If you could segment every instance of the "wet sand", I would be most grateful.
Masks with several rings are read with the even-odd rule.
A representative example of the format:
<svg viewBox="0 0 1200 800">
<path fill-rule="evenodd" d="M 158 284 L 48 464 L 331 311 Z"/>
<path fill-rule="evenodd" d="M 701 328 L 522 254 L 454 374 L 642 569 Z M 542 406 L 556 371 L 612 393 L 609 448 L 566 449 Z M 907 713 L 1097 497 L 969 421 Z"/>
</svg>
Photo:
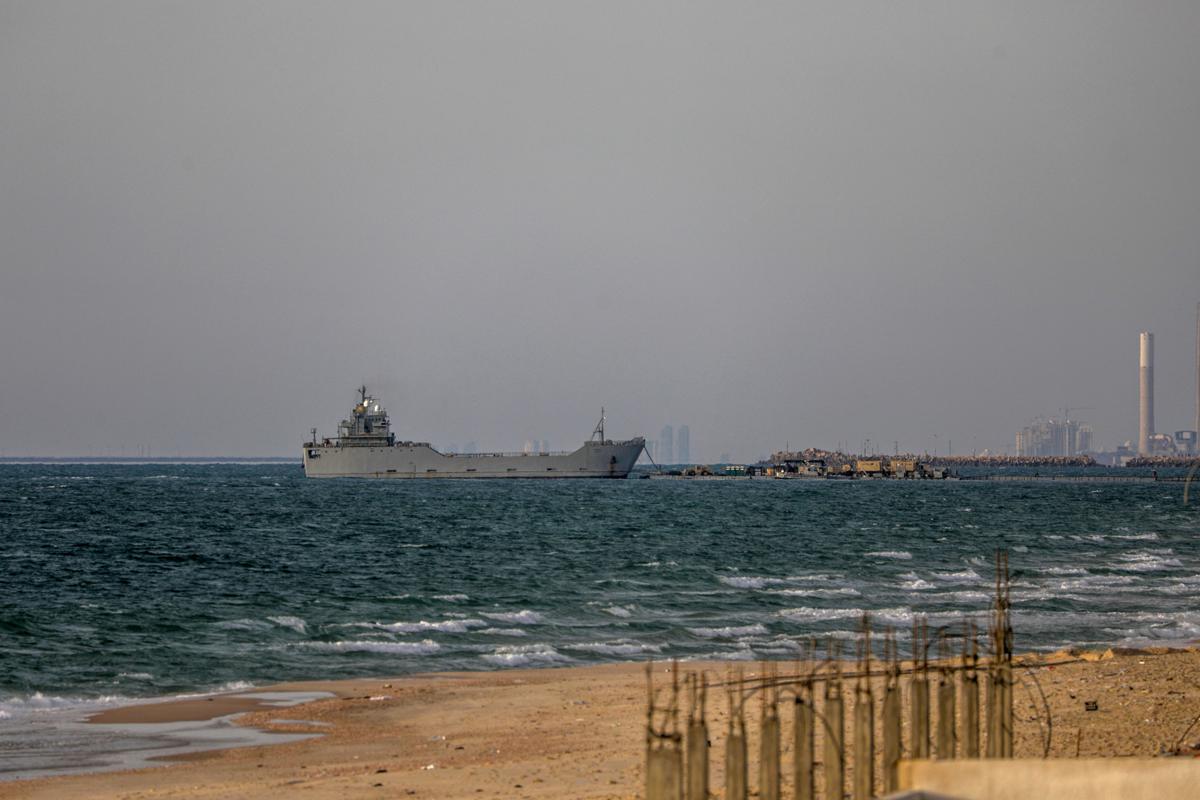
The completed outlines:
<svg viewBox="0 0 1200 800">
<path fill-rule="evenodd" d="M 318 738 L 285 744 L 196 753 L 157 768 L 0 783 L 0 798 L 60 798 L 303 797 L 548 798 L 634 798 L 641 794 L 645 709 L 645 665 L 629 663 L 577 668 L 421 675 L 396 678 L 283 684 L 254 691 L 328 691 L 335 696 L 287 708 L 265 707 L 258 701 L 223 696 L 113 709 L 95 717 L 95 722 L 165 722 L 244 712 L 237 722 L 267 731 L 323 734 Z M 1016 691 L 1017 756 L 1040 757 L 1046 732 L 1036 719 L 1039 685 L 1053 713 L 1051 757 L 1153 756 L 1179 742 L 1200 744 L 1200 722 L 1183 734 L 1200 713 L 1200 651 L 1159 649 L 1100 653 L 1062 653 L 1032 662 L 1027 673 L 1038 678 L 1029 691 Z M 716 753 L 723 739 L 724 696 L 712 693 L 709 718 Z M 707 668 L 717 680 L 733 666 L 751 677 L 760 669 L 756 662 L 684 664 L 683 669 Z M 655 664 L 660 687 L 669 682 L 669 664 Z M 714 757 L 713 787 L 720 787 L 719 758 Z M 1097 711 L 1085 711 L 1084 702 L 1095 700 Z"/>
</svg>

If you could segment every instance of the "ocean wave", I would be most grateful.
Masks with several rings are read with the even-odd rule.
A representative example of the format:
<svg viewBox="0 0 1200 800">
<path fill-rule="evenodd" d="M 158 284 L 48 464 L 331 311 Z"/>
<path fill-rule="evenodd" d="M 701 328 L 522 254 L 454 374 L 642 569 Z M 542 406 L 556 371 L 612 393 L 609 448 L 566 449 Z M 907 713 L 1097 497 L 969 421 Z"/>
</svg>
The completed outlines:
<svg viewBox="0 0 1200 800">
<path fill-rule="evenodd" d="M 918 577 L 905 581 L 901 584 L 901 588 L 911 591 L 918 591 L 932 589 L 936 588 L 936 585 Z"/>
<path fill-rule="evenodd" d="M 500 628 L 491 627 L 474 631 L 482 635 L 494 635 L 516 637 L 523 637 L 529 635 L 527 631 L 517 628 Z"/>
<path fill-rule="evenodd" d="M 547 644 L 530 644 L 532 645 L 506 646 L 496 648 L 493 652 L 482 656 L 484 660 L 503 666 L 512 667 L 556 663 L 568 663 L 574 660 L 560 653 L 553 647 Z"/>
<path fill-rule="evenodd" d="M 282 615 L 278 616 L 269 616 L 267 619 L 279 626 L 289 628 L 301 634 L 307 633 L 307 626 L 305 620 L 295 616 Z"/>
<path fill-rule="evenodd" d="M 827 597 L 850 596 L 860 596 L 862 592 L 852 587 L 828 588 L 812 587 L 810 588 L 796 588 L 768 589 L 765 593 L 789 596 Z"/>
<path fill-rule="evenodd" d="M 474 628 L 485 627 L 488 623 L 477 619 L 452 619 L 433 622 L 422 620 L 415 622 L 396 622 L 392 623 L 364 622 L 348 623 L 343 627 L 353 627 L 386 630 L 394 633 L 405 634 L 428 632 L 455 633 L 465 633 Z"/>
<path fill-rule="evenodd" d="M 433 595 L 432 599 L 451 602 L 459 602 L 469 600 L 469 596 L 465 594 L 444 594 L 440 595 Z"/>
<path fill-rule="evenodd" d="M 631 617 L 635 608 L 633 605 L 623 606 L 613 605 L 600 609 L 603 611 L 613 616 L 621 618 L 627 618 Z"/>
<path fill-rule="evenodd" d="M 227 620 L 216 622 L 214 626 L 220 628 L 230 630 L 265 630 L 270 628 L 271 624 L 265 620 L 242 618 L 241 619 Z"/>
<path fill-rule="evenodd" d="M 826 608 L 798 607 L 776 611 L 777 615 L 794 621 L 813 622 L 861 618 L 864 613 L 869 613 L 874 620 L 879 621 L 891 622 L 910 621 L 913 616 L 912 609 L 903 607 L 894 607 L 873 609 L 851 608 Z"/>
<path fill-rule="evenodd" d="M 38 714 L 64 711 L 77 710 L 81 713 L 100 708 L 139 702 L 137 698 L 119 695 L 81 696 L 72 696 L 48 695 L 41 692 L 35 692 L 27 695 L 14 695 L 0 696 L 0 719 L 18 719 Z"/>
<path fill-rule="evenodd" d="M 904 551 L 883 550 L 885 551 L 875 551 L 864 553 L 865 557 L 883 558 L 901 560 L 912 560 L 912 552 Z"/>
<path fill-rule="evenodd" d="M 212 693 L 227 693 L 243 691 L 255 688 L 255 686 L 252 682 L 241 680 L 229 681 L 219 685 L 212 690 Z"/>
<path fill-rule="evenodd" d="M 983 579 L 973 568 L 954 572 L 933 572 L 932 576 L 939 581 L 948 582 L 979 581 Z"/>
<path fill-rule="evenodd" d="M 427 639 L 420 642 L 400 642 L 369 640 L 351 640 L 328 642 L 303 642 L 296 645 L 317 650 L 340 652 L 364 652 L 409 655 L 427 655 L 441 651 L 441 647 L 437 642 Z"/>
<path fill-rule="evenodd" d="M 718 627 L 690 627 L 686 629 L 693 634 L 702 638 L 727 638 L 731 639 L 756 634 L 768 634 L 767 628 L 761 622 L 749 625 Z"/>
<path fill-rule="evenodd" d="M 718 581 L 732 587 L 742 589 L 761 589 L 767 586 L 778 585 L 786 583 L 784 579 L 773 577 L 739 576 L 719 576 Z"/>
<path fill-rule="evenodd" d="M 980 611 L 985 610 L 993 597 L 986 592 L 975 590 L 963 590 L 961 591 L 954 591 L 932 592 L 921 595 L 920 599 L 927 602 L 981 603 L 986 605 Z"/>
<path fill-rule="evenodd" d="M 646 653 L 657 653 L 661 651 L 661 647 L 653 644 L 641 643 L 626 639 L 609 642 L 593 642 L 562 645 L 564 649 L 596 653 L 602 655 L 638 655 Z"/>
<path fill-rule="evenodd" d="M 481 615 L 497 621 L 504 622 L 522 624 L 537 624 L 543 622 L 544 616 L 538 612 L 527 609 L 515 612 L 481 612 Z"/>
<path fill-rule="evenodd" d="M 1177 558 L 1166 557 L 1174 551 L 1165 548 L 1165 550 L 1123 554 L 1118 557 L 1121 563 L 1113 564 L 1112 568 L 1117 570 L 1126 571 L 1145 572 L 1167 571 L 1183 567 L 1183 563 Z"/>
<path fill-rule="evenodd" d="M 1079 567 L 1046 567 L 1035 570 L 1040 574 L 1065 576 L 1070 575 L 1085 575 L 1089 574 L 1089 570 Z"/>
</svg>

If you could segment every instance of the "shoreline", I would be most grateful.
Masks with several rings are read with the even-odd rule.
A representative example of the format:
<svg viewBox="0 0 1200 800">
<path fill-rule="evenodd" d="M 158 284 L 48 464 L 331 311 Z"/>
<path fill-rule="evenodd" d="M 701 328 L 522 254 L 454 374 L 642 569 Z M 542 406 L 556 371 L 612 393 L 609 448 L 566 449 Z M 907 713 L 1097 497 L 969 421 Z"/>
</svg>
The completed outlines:
<svg viewBox="0 0 1200 800">
<path fill-rule="evenodd" d="M 262 734 L 253 742 L 165 757 L 166 764 L 127 770 L 0 781 L 0 798 L 82 797 L 273 796 L 298 787 L 317 798 L 367 794 L 372 791 L 416 797 L 634 797 L 640 794 L 645 722 L 645 661 L 585 666 L 417 674 L 394 677 L 284 683 L 234 693 L 121 706 L 96 712 L 84 726 L 132 728 L 201 723 Z M 1051 756 L 1109 757 L 1154 755 L 1182 733 L 1200 705 L 1200 647 L 1182 649 L 1159 647 L 1029 653 L 1021 657 L 1046 691 L 1060 735 Z M 752 678 L 762 661 L 680 662 L 680 669 L 703 669 L 717 675 L 739 668 Z M 723 699 L 710 704 L 713 736 L 723 736 Z M 1018 735 L 1017 753 L 1030 755 L 1041 746 L 1026 734 Z M 670 662 L 654 662 L 659 687 L 669 680 Z M 1101 711 L 1090 714 L 1081 708 L 1083 700 L 1097 700 Z M 304 737 L 270 744 L 280 734 Z M 281 698 L 304 700 L 279 706 Z"/>
</svg>

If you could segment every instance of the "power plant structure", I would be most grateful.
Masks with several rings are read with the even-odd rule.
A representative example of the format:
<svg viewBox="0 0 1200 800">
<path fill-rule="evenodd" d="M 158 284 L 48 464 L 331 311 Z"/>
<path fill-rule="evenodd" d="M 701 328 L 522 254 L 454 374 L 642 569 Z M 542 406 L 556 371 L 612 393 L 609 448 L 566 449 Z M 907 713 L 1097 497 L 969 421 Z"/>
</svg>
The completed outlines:
<svg viewBox="0 0 1200 800">
<path fill-rule="evenodd" d="M 1137 451 L 1139 455 L 1147 456 L 1152 454 L 1152 441 L 1154 434 L 1154 378 L 1153 374 L 1154 362 L 1154 336 L 1152 332 L 1144 331 L 1139 334 L 1140 346 L 1139 369 L 1139 426 Z"/>
</svg>

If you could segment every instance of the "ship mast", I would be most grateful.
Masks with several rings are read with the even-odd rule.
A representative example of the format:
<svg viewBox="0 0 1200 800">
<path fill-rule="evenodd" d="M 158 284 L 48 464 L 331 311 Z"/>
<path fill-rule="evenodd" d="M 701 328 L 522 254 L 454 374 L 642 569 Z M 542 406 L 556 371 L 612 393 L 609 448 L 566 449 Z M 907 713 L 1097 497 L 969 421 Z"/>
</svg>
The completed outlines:
<svg viewBox="0 0 1200 800">
<path fill-rule="evenodd" d="M 598 438 L 602 444 L 605 440 L 605 411 L 602 405 L 600 419 L 592 435 L 592 440 L 596 440 Z"/>
</svg>

